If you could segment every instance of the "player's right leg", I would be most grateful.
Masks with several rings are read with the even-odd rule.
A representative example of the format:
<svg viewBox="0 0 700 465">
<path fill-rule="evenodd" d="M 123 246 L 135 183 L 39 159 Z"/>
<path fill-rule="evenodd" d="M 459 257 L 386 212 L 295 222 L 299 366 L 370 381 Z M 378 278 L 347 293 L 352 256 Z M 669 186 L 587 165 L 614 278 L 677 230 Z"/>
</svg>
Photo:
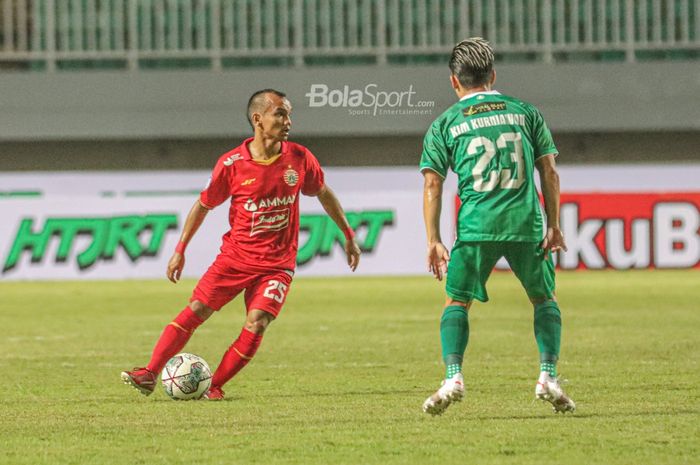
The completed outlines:
<svg viewBox="0 0 700 465">
<path fill-rule="evenodd" d="M 215 311 L 198 301 L 193 301 L 165 327 L 154 348 L 150 361 L 146 367 L 139 367 L 129 371 L 122 371 L 121 379 L 145 395 L 150 395 L 155 388 L 158 376 L 167 362 L 171 358 L 182 350 L 196 329 Z"/>
<path fill-rule="evenodd" d="M 223 258 L 219 256 L 202 277 L 195 288 L 189 305 L 170 323 L 165 327 L 155 346 L 150 360 L 147 366 L 135 368 L 121 373 L 121 378 L 124 383 L 132 386 L 145 395 L 149 395 L 154 391 L 158 376 L 169 359 L 181 351 L 185 346 L 196 329 L 217 310 L 234 298 L 243 288 L 234 286 L 226 278 L 226 267 L 222 262 Z"/>
<path fill-rule="evenodd" d="M 561 341 L 561 313 L 555 297 L 555 271 L 551 255 L 547 254 L 535 243 L 513 243 L 507 245 L 506 257 L 513 270 L 525 289 L 534 307 L 534 314 L 533 323 L 535 336 L 540 356 L 540 375 L 536 384 L 535 391 L 536 398 L 551 403 L 555 412 L 573 412 L 576 407 L 574 402 L 566 394 L 561 387 L 557 377 L 557 364 L 559 357 Z"/>
<path fill-rule="evenodd" d="M 540 375 L 536 384 L 535 391 L 536 398 L 543 401 L 549 402 L 552 406 L 554 412 L 559 413 L 574 412 L 576 409 L 576 404 L 564 391 L 561 386 L 558 378 L 552 376 L 546 371 L 541 371 Z"/>
<path fill-rule="evenodd" d="M 465 243 L 457 241 L 453 247 L 448 268 L 446 290 L 448 296 L 441 320 L 440 331 L 443 360 L 446 366 L 446 374 L 441 386 L 436 392 L 426 399 L 423 405 L 423 411 L 433 415 L 440 415 L 453 402 L 462 400 L 464 393 L 464 383 L 462 371 L 462 363 L 469 337 L 468 311 L 473 300 L 488 301 L 485 285 L 494 266 L 500 256 L 497 250 L 484 243 Z"/>
<path fill-rule="evenodd" d="M 540 354 L 540 375 L 536 384 L 535 391 L 536 398 L 550 403 L 555 413 L 575 412 L 576 406 L 574 402 L 561 388 L 557 374 L 557 362 L 559 357 L 561 338 L 561 315 L 558 304 L 554 298 L 544 300 L 540 298 L 531 298 L 534 308 L 534 332 Z"/>
</svg>

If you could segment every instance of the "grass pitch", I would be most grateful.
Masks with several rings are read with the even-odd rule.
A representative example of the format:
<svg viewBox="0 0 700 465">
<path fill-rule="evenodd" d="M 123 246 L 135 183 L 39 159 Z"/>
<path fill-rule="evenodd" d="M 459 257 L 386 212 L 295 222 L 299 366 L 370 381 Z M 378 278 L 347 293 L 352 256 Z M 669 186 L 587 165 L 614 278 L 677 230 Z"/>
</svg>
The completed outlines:
<svg viewBox="0 0 700 465">
<path fill-rule="evenodd" d="M 443 298 L 442 286 L 429 278 L 397 278 L 297 279 L 281 316 L 270 328 L 255 360 L 226 387 L 227 402 L 171 402 L 160 388 L 148 399 L 119 382 L 120 370 L 145 363 L 161 330 L 187 302 L 194 281 L 172 285 L 165 281 L 37 283 L 0 283 L 2 395 L 0 399 L 0 464 L 451 464 L 700 464 L 699 386 L 700 274 L 696 272 L 560 272 L 558 282 L 564 325 L 561 372 L 571 382 L 565 387 L 579 407 L 575 415 L 554 415 L 546 405 L 532 401 L 539 364 L 532 329 L 532 310 L 513 275 L 495 272 L 489 284 L 491 303 L 475 305 L 470 313 L 471 336 L 465 364 L 467 398 L 436 419 L 421 413 L 420 406 L 442 378 L 438 328 Z M 214 368 L 243 323 L 242 303 L 235 300 L 199 329 L 185 350 L 202 355 Z"/>
</svg>

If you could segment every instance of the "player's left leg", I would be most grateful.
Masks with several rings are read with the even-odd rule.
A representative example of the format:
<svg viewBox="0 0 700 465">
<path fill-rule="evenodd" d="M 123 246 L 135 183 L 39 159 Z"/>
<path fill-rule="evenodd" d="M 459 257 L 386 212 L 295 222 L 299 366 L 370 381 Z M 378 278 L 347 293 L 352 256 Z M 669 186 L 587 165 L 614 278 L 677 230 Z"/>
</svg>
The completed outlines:
<svg viewBox="0 0 700 465">
<path fill-rule="evenodd" d="M 274 320 L 275 316 L 265 311 L 258 309 L 251 309 L 247 315 L 246 321 L 238 337 L 224 354 L 221 361 L 212 378 L 212 384 L 205 397 L 210 400 L 222 400 L 224 396 L 222 387 L 251 361 L 255 355 L 262 341 L 264 332 L 271 322 Z"/>
<path fill-rule="evenodd" d="M 291 283 L 291 276 L 285 272 L 270 275 L 266 275 L 255 281 L 245 292 L 246 306 L 248 310 L 245 323 L 238 337 L 225 353 L 213 376 L 211 388 L 204 397 L 210 400 L 222 400 L 224 395 L 222 387 L 253 359 L 262 341 L 264 332 L 280 312 Z"/>
<path fill-rule="evenodd" d="M 468 312 L 472 304 L 471 300 L 465 302 L 460 300 L 456 300 L 448 296 L 440 323 L 440 331 L 442 352 L 442 356 L 446 369 L 446 379 L 450 379 L 457 374 L 462 372 L 462 364 L 469 338 L 469 327 Z"/>
<path fill-rule="evenodd" d="M 541 249 L 537 243 L 511 243 L 506 246 L 506 257 L 511 267 L 525 289 L 534 307 L 534 319 L 533 324 L 535 337 L 540 355 L 540 374 L 536 387 L 536 398 L 549 401 L 553 405 L 555 412 L 575 411 L 575 403 L 564 393 L 557 378 L 557 362 L 559 358 L 561 342 L 561 331 L 562 327 L 561 314 L 555 295 L 555 274 L 554 265 L 550 254 Z"/>
<path fill-rule="evenodd" d="M 443 361 L 446 367 L 446 375 L 439 389 L 424 401 L 423 408 L 424 412 L 434 415 L 441 414 L 452 402 L 462 400 L 464 393 L 464 383 L 462 371 L 462 364 L 469 337 L 469 329 L 468 312 L 473 300 L 488 301 L 485 285 L 494 266 L 500 256 L 497 249 L 488 244 L 475 242 L 466 243 L 457 241 L 453 247 L 448 267 L 446 288 L 447 298 L 440 324 L 440 331 Z"/>
<path fill-rule="evenodd" d="M 448 296 L 440 323 L 440 334 L 443 360 L 446 366 L 446 375 L 439 389 L 425 400 L 423 406 L 424 412 L 434 415 L 439 415 L 453 402 L 461 401 L 464 395 L 464 381 L 462 371 L 462 361 L 468 342 L 469 335 L 468 312 L 472 302 L 471 300 L 464 302 Z"/>
</svg>

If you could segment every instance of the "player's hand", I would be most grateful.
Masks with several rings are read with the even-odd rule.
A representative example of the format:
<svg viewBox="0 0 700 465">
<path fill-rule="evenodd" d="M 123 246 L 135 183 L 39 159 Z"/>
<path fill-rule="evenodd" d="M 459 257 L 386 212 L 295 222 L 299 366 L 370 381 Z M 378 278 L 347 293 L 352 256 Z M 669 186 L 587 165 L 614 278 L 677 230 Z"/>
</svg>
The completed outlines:
<svg viewBox="0 0 700 465">
<path fill-rule="evenodd" d="M 554 228 L 548 227 L 546 235 L 541 244 L 541 248 L 547 251 L 556 252 L 560 250 L 568 251 L 562 231 L 558 228 Z"/>
<path fill-rule="evenodd" d="M 361 252 L 359 247 L 356 241 L 354 239 L 350 240 L 346 240 L 344 248 L 346 252 L 347 262 L 352 271 L 354 272 L 359 264 L 360 256 Z"/>
<path fill-rule="evenodd" d="M 185 263 L 185 259 L 184 255 L 177 252 L 175 252 L 170 259 L 167 268 L 166 276 L 171 282 L 176 283 L 178 282 L 181 276 Z"/>
<path fill-rule="evenodd" d="M 449 254 L 445 246 L 440 242 L 435 242 L 428 245 L 427 257 L 428 271 L 433 273 L 435 278 L 440 281 L 442 280 L 447 271 L 447 263 L 450 259 Z"/>
</svg>

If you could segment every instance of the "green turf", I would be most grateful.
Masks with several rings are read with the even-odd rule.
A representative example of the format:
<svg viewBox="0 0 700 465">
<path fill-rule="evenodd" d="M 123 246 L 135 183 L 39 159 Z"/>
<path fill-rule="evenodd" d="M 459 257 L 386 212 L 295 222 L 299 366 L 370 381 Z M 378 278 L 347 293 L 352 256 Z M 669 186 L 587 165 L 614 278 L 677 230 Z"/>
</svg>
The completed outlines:
<svg viewBox="0 0 700 465">
<path fill-rule="evenodd" d="M 119 382 L 120 370 L 145 363 L 162 328 L 186 303 L 193 281 L 174 286 L 165 281 L 38 283 L 0 283 L 0 366 L 4 374 L 0 402 L 0 463 L 15 464 L 373 464 L 696 464 L 700 462 L 699 361 L 700 301 L 699 272 L 560 272 L 558 283 L 564 326 L 561 374 L 570 379 L 567 389 L 579 406 L 574 416 L 553 415 L 546 405 L 532 401 L 538 366 L 529 305 L 512 274 L 496 272 L 489 284 L 491 303 L 475 305 L 470 315 L 471 336 L 465 364 L 467 397 L 437 419 L 420 412 L 421 403 L 437 386 L 442 375 L 438 331 L 443 295 L 441 285 L 428 278 L 297 279 L 280 319 L 272 325 L 255 360 L 226 387 L 227 402 L 171 402 L 160 388 L 148 399 Z M 242 304 L 234 302 L 199 329 L 187 348 L 215 365 L 243 322 Z"/>
</svg>

